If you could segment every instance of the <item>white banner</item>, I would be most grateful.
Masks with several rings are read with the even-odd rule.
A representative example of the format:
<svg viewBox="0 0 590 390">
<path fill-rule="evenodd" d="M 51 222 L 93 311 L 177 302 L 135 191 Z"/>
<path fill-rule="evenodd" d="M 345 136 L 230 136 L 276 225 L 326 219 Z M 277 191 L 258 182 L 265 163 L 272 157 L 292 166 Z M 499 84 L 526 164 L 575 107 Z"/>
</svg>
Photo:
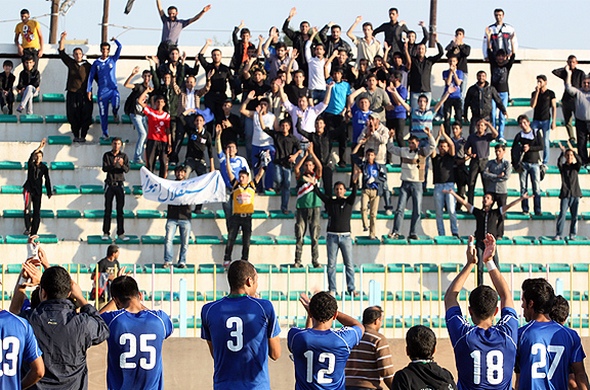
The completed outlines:
<svg viewBox="0 0 590 390">
<path fill-rule="evenodd" d="M 226 187 L 220 172 L 216 171 L 190 179 L 181 181 L 164 179 L 154 174 L 144 167 L 142 167 L 140 172 L 143 195 L 146 199 L 161 203 L 173 205 L 190 205 L 221 202 L 226 202 Z"/>
</svg>

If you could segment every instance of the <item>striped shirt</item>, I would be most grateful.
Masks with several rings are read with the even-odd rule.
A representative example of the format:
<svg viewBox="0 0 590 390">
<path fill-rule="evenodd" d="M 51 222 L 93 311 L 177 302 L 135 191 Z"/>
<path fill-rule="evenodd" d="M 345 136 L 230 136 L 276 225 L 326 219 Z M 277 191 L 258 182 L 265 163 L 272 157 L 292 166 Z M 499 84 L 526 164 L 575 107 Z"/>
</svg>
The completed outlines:
<svg viewBox="0 0 590 390">
<path fill-rule="evenodd" d="M 345 371 L 346 379 L 346 386 L 353 386 L 371 389 L 380 389 L 380 383 L 381 379 L 393 379 L 394 373 L 392 358 L 387 340 L 384 336 L 367 328 L 359 344 L 353 349 L 347 362 Z"/>
</svg>

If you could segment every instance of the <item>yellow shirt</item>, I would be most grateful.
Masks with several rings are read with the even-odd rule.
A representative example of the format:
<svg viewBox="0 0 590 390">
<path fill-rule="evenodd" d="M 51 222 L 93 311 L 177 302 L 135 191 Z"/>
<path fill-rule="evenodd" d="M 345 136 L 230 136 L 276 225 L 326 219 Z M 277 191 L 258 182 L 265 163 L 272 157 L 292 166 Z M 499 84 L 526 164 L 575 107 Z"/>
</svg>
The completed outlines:
<svg viewBox="0 0 590 390">
<path fill-rule="evenodd" d="M 31 48 L 39 50 L 40 48 L 39 34 L 40 24 L 36 21 L 31 19 L 25 23 L 21 22 L 17 24 L 15 29 L 15 33 L 22 36 L 22 40 L 21 44 L 23 48 Z"/>
<path fill-rule="evenodd" d="M 256 185 L 252 181 L 243 188 L 237 181 L 234 185 L 232 193 L 233 207 L 233 214 L 253 214 L 254 210 L 254 201 L 256 190 Z"/>
</svg>

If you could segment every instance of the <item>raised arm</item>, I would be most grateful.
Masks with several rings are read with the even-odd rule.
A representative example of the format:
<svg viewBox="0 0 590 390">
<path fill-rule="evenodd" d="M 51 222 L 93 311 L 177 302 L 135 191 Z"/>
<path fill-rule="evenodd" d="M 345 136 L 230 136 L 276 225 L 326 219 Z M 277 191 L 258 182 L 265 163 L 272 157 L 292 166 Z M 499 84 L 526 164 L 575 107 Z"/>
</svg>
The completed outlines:
<svg viewBox="0 0 590 390">
<path fill-rule="evenodd" d="M 536 195 L 529 195 L 527 192 L 517 199 L 506 205 L 501 207 L 500 209 L 502 213 L 502 215 L 505 215 L 508 211 L 508 210 L 521 202 L 522 200 L 531 198 L 535 196 Z"/>
<path fill-rule="evenodd" d="M 485 247 L 482 259 L 487 268 L 493 284 L 500 297 L 501 308 L 509 307 L 514 308 L 514 304 L 511 291 L 506 281 L 497 268 L 494 262 L 494 256 L 496 249 L 496 241 L 493 235 L 488 233 L 484 239 Z"/>
<path fill-rule="evenodd" d="M 346 34 L 351 40 L 354 44 L 358 43 L 356 41 L 357 39 L 353 32 L 356 27 L 362 20 L 362 16 L 357 16 L 355 20 L 348 30 L 347 30 Z"/>
<path fill-rule="evenodd" d="M 189 25 L 200 19 L 203 15 L 211 9 L 211 5 L 209 4 L 210 5 L 206 5 L 201 11 L 188 21 L 187 25 Z"/>
<path fill-rule="evenodd" d="M 458 89 L 451 85 L 449 85 L 446 92 L 444 93 L 439 101 L 432 110 L 432 111 L 436 113 L 440 109 L 451 93 L 453 93 Z"/>
<path fill-rule="evenodd" d="M 139 72 L 139 66 L 135 66 L 132 71 L 128 78 L 126 80 L 124 84 L 124 87 L 130 89 L 134 89 L 135 86 L 134 85 L 131 81 L 135 75 L 137 75 Z"/>
<path fill-rule="evenodd" d="M 451 283 L 447 289 L 444 297 L 445 309 L 447 310 L 452 307 L 459 306 L 458 296 L 464 285 L 474 266 L 478 261 L 476 247 L 475 249 L 474 237 L 470 235 L 466 253 L 467 260 L 464 267 Z"/>
<path fill-rule="evenodd" d="M 147 106 L 147 100 L 148 94 L 152 92 L 153 90 L 153 88 L 149 87 L 147 88 L 146 88 L 142 94 L 138 97 L 137 102 L 140 105 L 144 108 Z"/>
<path fill-rule="evenodd" d="M 296 14 L 296 7 L 294 7 L 290 10 L 288 18 L 284 21 L 284 23 L 282 27 L 282 31 L 284 32 L 287 37 L 293 41 L 296 35 L 296 34 L 293 30 L 289 28 L 289 24 L 292 19 Z"/>
<path fill-rule="evenodd" d="M 450 194 L 456 199 L 457 203 L 458 203 L 463 206 L 467 209 L 467 211 L 471 212 L 473 205 L 458 195 L 456 194 L 454 190 L 443 190 L 443 193 L 448 194 Z"/>
<path fill-rule="evenodd" d="M 161 0 L 156 0 L 156 6 L 159 13 L 161 17 L 165 17 L 165 14 L 163 9 L 161 5 Z"/>
<path fill-rule="evenodd" d="M 256 94 L 256 90 L 251 90 L 253 91 L 250 91 L 247 97 L 242 104 L 240 108 L 240 113 L 245 116 L 249 118 L 253 117 L 255 112 L 253 111 L 247 110 L 246 108 L 249 102 L 253 100 Z"/>
</svg>

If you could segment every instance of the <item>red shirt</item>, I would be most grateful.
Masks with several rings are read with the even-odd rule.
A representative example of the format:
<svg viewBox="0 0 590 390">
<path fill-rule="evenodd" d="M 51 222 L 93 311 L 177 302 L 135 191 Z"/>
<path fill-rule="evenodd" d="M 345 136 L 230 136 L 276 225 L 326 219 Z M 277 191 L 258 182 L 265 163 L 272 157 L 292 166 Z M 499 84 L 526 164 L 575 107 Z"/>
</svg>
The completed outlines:
<svg viewBox="0 0 590 390">
<path fill-rule="evenodd" d="M 143 110 L 143 112 L 146 116 L 148 121 L 148 131 L 147 138 L 150 140 L 159 141 L 163 142 L 168 143 L 168 137 L 167 132 L 170 127 L 170 114 L 164 111 L 160 113 L 151 108 L 146 106 Z"/>
</svg>

